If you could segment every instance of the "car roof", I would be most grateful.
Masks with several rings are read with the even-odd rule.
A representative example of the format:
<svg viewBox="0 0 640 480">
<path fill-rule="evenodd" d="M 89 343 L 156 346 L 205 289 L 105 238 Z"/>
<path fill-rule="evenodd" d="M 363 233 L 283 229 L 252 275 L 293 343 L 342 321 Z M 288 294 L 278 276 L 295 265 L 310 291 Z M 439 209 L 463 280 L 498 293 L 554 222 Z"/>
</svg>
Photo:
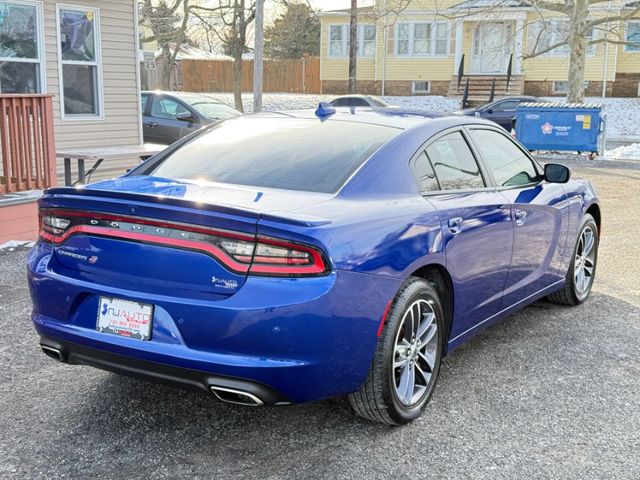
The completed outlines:
<svg viewBox="0 0 640 480">
<path fill-rule="evenodd" d="M 446 117 L 443 113 L 417 109 L 376 109 L 368 107 L 332 107 L 336 112 L 325 116 L 321 118 L 317 115 L 315 109 L 285 110 L 270 112 L 265 112 L 258 114 L 250 115 L 253 117 L 262 117 L 285 116 L 302 119 L 316 119 L 320 121 L 338 121 L 358 123 L 366 123 L 406 130 L 422 123 L 438 118 Z"/>
<path fill-rule="evenodd" d="M 201 98 L 210 100 L 214 103 L 224 103 L 210 95 L 206 93 L 188 92 L 162 91 L 157 90 L 155 91 L 142 91 L 141 94 L 156 95 L 163 95 L 180 99 L 193 98 Z"/>
</svg>

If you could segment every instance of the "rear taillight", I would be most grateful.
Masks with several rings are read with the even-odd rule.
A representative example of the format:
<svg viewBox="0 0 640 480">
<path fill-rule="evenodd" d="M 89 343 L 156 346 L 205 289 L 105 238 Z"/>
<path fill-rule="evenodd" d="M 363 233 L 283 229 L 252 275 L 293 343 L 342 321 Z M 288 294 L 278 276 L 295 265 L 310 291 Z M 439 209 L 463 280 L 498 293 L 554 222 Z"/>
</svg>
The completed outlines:
<svg viewBox="0 0 640 480">
<path fill-rule="evenodd" d="M 200 252 L 213 257 L 234 272 L 254 275 L 295 277 L 324 275 L 329 272 L 329 265 L 321 251 L 313 247 L 268 237 L 257 237 L 247 234 L 214 229 L 192 225 L 179 224 L 150 219 L 127 217 L 110 214 L 81 212 L 66 210 L 41 210 L 40 215 L 40 238 L 48 243 L 61 244 L 74 234 L 85 234 L 138 242 L 161 245 Z"/>
<path fill-rule="evenodd" d="M 328 272 L 328 265 L 322 253 L 313 247 L 265 237 L 258 237 L 252 264 L 250 268 L 250 273 L 260 275 L 299 276 L 305 276 L 322 275 Z"/>
<path fill-rule="evenodd" d="M 71 219 L 54 215 L 50 215 L 40 215 L 40 237 L 45 240 L 52 241 L 56 238 L 61 237 L 69 227 L 71 224 Z"/>
</svg>

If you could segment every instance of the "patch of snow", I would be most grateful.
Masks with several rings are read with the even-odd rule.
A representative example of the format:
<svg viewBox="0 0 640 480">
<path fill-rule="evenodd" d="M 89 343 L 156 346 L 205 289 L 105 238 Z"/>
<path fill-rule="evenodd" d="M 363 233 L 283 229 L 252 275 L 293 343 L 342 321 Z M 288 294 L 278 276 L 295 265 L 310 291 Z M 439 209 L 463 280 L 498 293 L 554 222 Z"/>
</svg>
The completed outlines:
<svg viewBox="0 0 640 480">
<path fill-rule="evenodd" d="M 19 241 L 13 240 L 0 244 L 0 250 L 6 249 L 10 251 L 12 251 L 17 248 L 22 247 L 30 248 L 34 246 L 36 242 L 30 241 Z"/>
<path fill-rule="evenodd" d="M 584 103 L 599 103 L 604 105 L 603 113 L 606 117 L 606 135 L 609 140 L 635 141 L 640 142 L 640 98 L 607 98 L 603 100 L 598 97 L 586 97 Z M 269 111 L 314 108 L 322 101 L 326 102 L 332 100 L 337 95 L 288 94 L 284 93 L 276 94 L 268 93 L 263 95 L 263 101 L 264 109 Z M 444 113 L 449 113 L 460 108 L 460 100 L 438 96 L 385 96 L 384 99 L 391 104 L 407 108 L 417 108 Z M 211 93 L 212 96 L 230 105 L 234 104 L 233 95 L 229 93 Z M 243 103 L 247 113 L 252 112 L 253 95 L 246 92 L 243 96 Z M 547 100 L 554 102 L 563 102 L 560 97 L 551 97 Z"/>
<path fill-rule="evenodd" d="M 263 108 L 267 111 L 293 110 L 297 109 L 316 108 L 320 102 L 328 102 L 334 99 L 337 95 L 290 94 L 279 93 L 268 93 L 263 95 Z M 460 104 L 459 100 L 454 100 L 441 96 L 384 96 L 383 99 L 391 104 L 406 108 L 418 108 L 433 111 L 448 113 L 460 108 Z M 226 93 L 211 93 L 210 95 L 218 100 L 233 106 L 234 104 L 234 98 L 232 94 Z M 246 113 L 251 113 L 253 110 L 253 95 L 249 93 L 242 94 L 244 108 Z"/>
<path fill-rule="evenodd" d="M 605 152 L 604 158 L 613 160 L 624 159 L 640 160 L 640 143 L 632 143 L 634 144 L 624 145 L 609 151 Z"/>
</svg>

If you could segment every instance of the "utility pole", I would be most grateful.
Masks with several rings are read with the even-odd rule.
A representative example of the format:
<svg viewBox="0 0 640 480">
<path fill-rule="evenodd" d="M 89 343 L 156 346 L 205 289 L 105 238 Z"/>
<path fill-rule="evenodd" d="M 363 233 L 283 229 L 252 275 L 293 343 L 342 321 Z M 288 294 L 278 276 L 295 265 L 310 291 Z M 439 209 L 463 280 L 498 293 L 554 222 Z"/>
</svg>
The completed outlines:
<svg viewBox="0 0 640 480">
<path fill-rule="evenodd" d="M 264 0 L 256 0 L 255 9 L 255 34 L 254 55 L 253 66 L 254 70 L 253 74 L 253 112 L 261 112 L 263 107 L 262 101 L 263 79 L 263 67 L 264 45 Z"/>
<path fill-rule="evenodd" d="M 357 46 L 357 0 L 351 0 L 350 21 L 349 51 L 349 76 L 348 93 L 353 94 L 357 93 L 356 76 Z"/>
</svg>

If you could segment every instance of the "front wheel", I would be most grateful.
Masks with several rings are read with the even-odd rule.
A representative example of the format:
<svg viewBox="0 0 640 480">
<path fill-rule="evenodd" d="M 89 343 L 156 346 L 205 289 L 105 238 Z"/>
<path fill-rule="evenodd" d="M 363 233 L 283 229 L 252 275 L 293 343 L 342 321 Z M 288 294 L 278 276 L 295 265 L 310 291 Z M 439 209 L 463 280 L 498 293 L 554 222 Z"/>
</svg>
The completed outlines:
<svg viewBox="0 0 640 480">
<path fill-rule="evenodd" d="M 566 276 L 565 285 L 563 289 L 549 295 L 548 298 L 551 302 L 564 305 L 574 306 L 583 303 L 588 297 L 591 291 L 595 277 L 597 261 L 599 241 L 599 234 L 597 226 L 593 218 L 590 214 L 586 214 L 583 218 L 579 235 L 573 253 L 573 258 Z"/>
<path fill-rule="evenodd" d="M 377 422 L 395 425 L 408 423 L 421 415 L 433 391 L 438 376 L 442 353 L 443 317 L 441 304 L 436 290 L 427 282 L 421 278 L 411 277 L 404 285 L 396 297 L 388 314 L 368 376 L 359 391 L 350 395 L 349 400 L 356 413 L 361 417 Z"/>
</svg>

